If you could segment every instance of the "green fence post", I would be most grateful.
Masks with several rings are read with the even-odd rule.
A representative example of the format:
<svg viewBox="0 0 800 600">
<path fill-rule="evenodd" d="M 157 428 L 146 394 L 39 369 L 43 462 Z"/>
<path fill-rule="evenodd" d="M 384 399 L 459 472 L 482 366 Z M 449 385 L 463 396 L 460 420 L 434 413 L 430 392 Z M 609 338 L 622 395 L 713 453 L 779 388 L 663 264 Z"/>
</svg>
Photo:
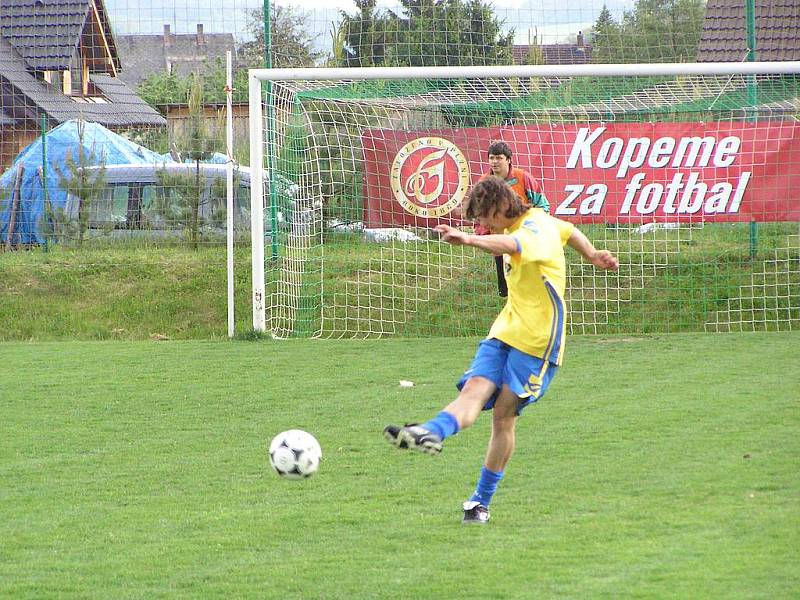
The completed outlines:
<svg viewBox="0 0 800 600">
<path fill-rule="evenodd" d="M 276 261 L 278 257 L 278 218 L 277 195 L 275 181 L 276 181 L 273 164 L 274 130 L 275 116 L 271 100 L 272 96 L 272 81 L 267 81 L 266 93 L 267 101 L 267 141 L 266 164 L 269 186 L 269 206 L 271 238 L 271 255 L 272 261 Z M 271 47 L 271 16 L 269 0 L 264 0 L 264 62 L 267 69 L 272 68 Z"/>
<path fill-rule="evenodd" d="M 746 0 L 745 6 L 746 26 L 746 39 L 748 52 L 747 57 L 748 62 L 756 62 L 756 40 L 755 17 L 755 0 Z M 748 121 L 755 121 L 757 117 L 756 112 L 754 108 L 757 104 L 758 100 L 757 80 L 755 75 L 747 75 L 747 93 L 748 103 L 751 108 L 748 111 Z M 758 223 L 751 220 L 749 234 L 749 255 L 752 260 L 757 256 L 758 237 Z"/>
<path fill-rule="evenodd" d="M 47 126 L 46 115 L 43 111 L 40 118 L 40 130 L 42 145 L 42 175 L 43 197 L 44 201 L 42 205 L 46 208 L 49 204 L 49 196 L 47 182 L 47 147 L 46 140 Z M 45 237 L 44 250 L 48 251 L 48 237 Z"/>
</svg>

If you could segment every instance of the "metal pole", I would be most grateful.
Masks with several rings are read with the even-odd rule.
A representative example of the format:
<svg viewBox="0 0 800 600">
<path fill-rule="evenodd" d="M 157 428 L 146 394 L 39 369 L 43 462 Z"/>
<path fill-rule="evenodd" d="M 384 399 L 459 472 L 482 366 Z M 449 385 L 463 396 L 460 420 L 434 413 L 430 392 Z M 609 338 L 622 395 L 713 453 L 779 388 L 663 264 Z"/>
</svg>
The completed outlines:
<svg viewBox="0 0 800 600">
<path fill-rule="evenodd" d="M 266 132 L 266 143 L 267 147 L 266 158 L 266 168 L 268 176 L 269 190 L 269 203 L 271 250 L 272 261 L 276 261 L 278 257 L 278 239 L 277 232 L 278 222 L 277 192 L 275 184 L 275 174 L 273 165 L 274 133 L 274 108 L 272 102 L 272 81 L 267 81 L 266 90 L 267 109 Z M 264 0 L 264 61 L 266 69 L 272 69 L 271 36 L 271 13 L 269 0 Z"/>
<path fill-rule="evenodd" d="M 251 74 L 248 78 L 249 86 L 249 102 L 250 150 L 251 233 L 252 253 L 252 289 L 253 327 L 255 331 L 263 333 L 266 329 L 265 306 L 264 261 L 263 176 L 262 178 L 263 146 L 258 142 L 262 134 L 261 125 L 263 121 L 261 82 Z"/>
<path fill-rule="evenodd" d="M 40 125 L 42 145 L 42 169 L 41 173 L 43 190 L 43 206 L 46 207 L 49 205 L 49 195 L 47 181 L 47 127 L 47 120 L 44 111 L 41 115 Z M 44 251 L 48 251 L 48 242 L 49 236 L 45 236 Z M 35 224 L 31 226 L 33 231 Z"/>
<path fill-rule="evenodd" d="M 226 138 L 227 155 L 226 176 L 227 181 L 226 185 L 227 247 L 227 307 L 228 337 L 233 338 L 235 333 L 234 312 L 234 186 L 233 126 L 232 103 L 233 80 L 232 71 L 232 53 L 229 49 L 226 53 Z"/>
<path fill-rule="evenodd" d="M 271 56 L 271 19 L 270 4 L 269 0 L 264 0 L 263 6 L 264 28 L 263 32 L 264 48 L 264 66 L 268 69 L 272 67 Z"/>
<path fill-rule="evenodd" d="M 753 63 L 757 62 L 756 47 L 755 6 L 755 0 L 746 0 L 745 7 L 747 46 L 748 51 L 747 56 L 747 62 Z M 758 103 L 758 92 L 756 76 L 753 74 L 747 75 L 747 93 L 749 109 L 748 110 L 748 121 L 755 121 L 757 117 L 755 107 Z M 755 221 L 751 221 L 749 231 L 749 255 L 752 260 L 757 256 L 758 241 L 758 225 Z"/>
</svg>

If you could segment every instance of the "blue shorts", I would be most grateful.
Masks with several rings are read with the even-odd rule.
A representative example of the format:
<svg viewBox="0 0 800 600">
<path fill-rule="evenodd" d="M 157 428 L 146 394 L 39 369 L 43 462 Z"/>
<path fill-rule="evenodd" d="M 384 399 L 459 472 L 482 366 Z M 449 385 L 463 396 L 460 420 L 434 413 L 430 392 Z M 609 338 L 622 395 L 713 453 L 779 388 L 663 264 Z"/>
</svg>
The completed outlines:
<svg viewBox="0 0 800 600">
<path fill-rule="evenodd" d="M 493 382 L 497 388 L 484 406 L 483 410 L 492 409 L 503 385 L 507 385 L 519 398 L 516 414 L 520 415 L 524 407 L 540 399 L 545 393 L 558 369 L 556 365 L 520 351 L 497 339 L 486 339 L 481 341 L 470 368 L 464 374 L 456 386 L 461 390 L 469 378 L 477 376 L 483 377 Z"/>
</svg>

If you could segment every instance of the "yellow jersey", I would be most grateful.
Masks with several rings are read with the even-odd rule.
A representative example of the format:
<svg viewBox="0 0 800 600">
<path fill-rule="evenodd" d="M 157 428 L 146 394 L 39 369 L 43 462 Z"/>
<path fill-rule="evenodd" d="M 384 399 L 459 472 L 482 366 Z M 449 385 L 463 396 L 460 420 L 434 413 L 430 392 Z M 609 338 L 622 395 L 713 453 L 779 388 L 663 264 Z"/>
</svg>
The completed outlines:
<svg viewBox="0 0 800 600">
<path fill-rule="evenodd" d="M 517 244 L 517 253 L 504 256 L 508 289 L 508 298 L 504 307 L 495 320 L 487 337 L 500 340 L 521 351 L 558 365 L 562 363 L 567 317 L 566 305 L 564 300 L 566 281 L 566 265 L 563 247 L 567 242 L 574 228 L 572 224 L 553 217 L 540 208 L 531 208 L 504 232 L 513 237 Z"/>
</svg>

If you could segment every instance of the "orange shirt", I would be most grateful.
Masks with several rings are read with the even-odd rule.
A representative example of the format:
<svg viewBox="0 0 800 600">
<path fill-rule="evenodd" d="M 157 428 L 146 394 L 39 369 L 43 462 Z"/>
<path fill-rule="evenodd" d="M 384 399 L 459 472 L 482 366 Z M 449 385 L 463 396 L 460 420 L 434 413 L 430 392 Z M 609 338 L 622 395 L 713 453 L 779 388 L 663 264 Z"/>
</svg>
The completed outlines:
<svg viewBox="0 0 800 600">
<path fill-rule="evenodd" d="M 519 168 L 511 167 L 505 181 L 525 203 L 531 207 L 540 208 L 549 213 L 550 207 L 549 203 L 541 188 L 540 183 L 527 172 Z M 489 229 L 475 223 L 475 235 L 486 235 L 490 233 Z M 482 176 L 481 180 L 492 175 L 491 171 Z"/>
</svg>

